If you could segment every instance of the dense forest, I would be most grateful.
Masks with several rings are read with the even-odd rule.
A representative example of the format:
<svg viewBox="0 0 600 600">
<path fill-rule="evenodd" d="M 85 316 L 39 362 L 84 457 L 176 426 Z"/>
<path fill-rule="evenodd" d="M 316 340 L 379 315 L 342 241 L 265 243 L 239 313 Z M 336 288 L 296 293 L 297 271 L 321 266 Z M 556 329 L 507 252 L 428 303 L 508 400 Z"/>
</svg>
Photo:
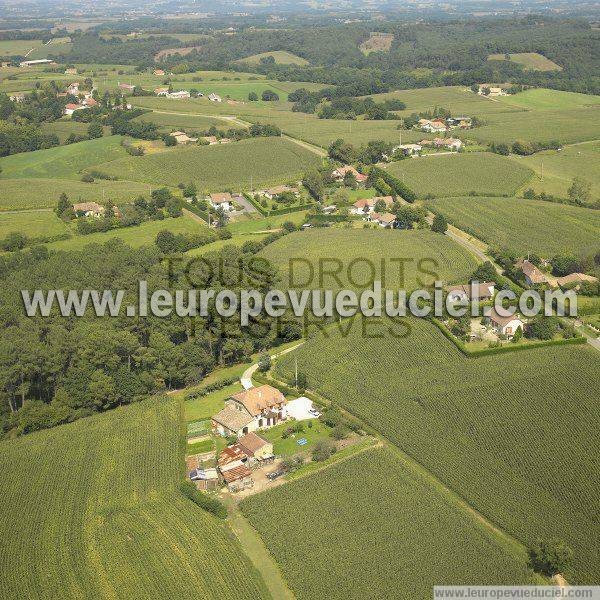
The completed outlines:
<svg viewBox="0 0 600 600">
<path fill-rule="evenodd" d="M 149 290 L 202 288 L 255 289 L 265 292 L 271 287 L 276 274 L 269 264 L 253 255 L 262 246 L 239 249 L 233 246 L 208 254 L 188 265 L 188 276 L 184 272 L 185 262 L 177 262 L 171 272 L 158 245 L 135 250 L 115 239 L 103 245 L 91 245 L 80 251 L 52 252 L 41 246 L 0 257 L 0 323 L 3 333 L 0 344 L 0 419 L 3 431 L 22 433 L 51 426 L 137 400 L 155 392 L 196 383 L 219 364 L 230 364 L 248 359 L 252 353 L 300 336 L 301 330 L 295 322 L 275 320 L 265 315 L 258 316 L 243 328 L 238 321 L 224 319 L 211 309 L 207 318 L 169 317 L 96 317 L 89 310 L 84 317 L 61 317 L 56 310 L 48 317 L 26 317 L 20 290 L 78 289 L 125 290 L 125 304 L 136 303 L 138 281 L 147 280 Z"/>
<path fill-rule="evenodd" d="M 600 33 L 583 20 L 563 20 L 537 16 L 525 18 L 463 21 L 457 22 L 379 23 L 376 30 L 393 34 L 394 38 L 390 51 L 363 54 L 358 46 L 369 37 L 374 25 L 366 23 L 331 26 L 282 29 L 247 29 L 233 35 L 215 31 L 186 56 L 172 55 L 161 60 L 165 66 L 180 72 L 204 69 L 224 69 L 253 70 L 281 80 L 308 81 L 349 87 L 345 95 L 362 95 L 395 89 L 447 85 L 470 85 L 477 82 L 504 81 L 591 93 L 600 93 L 600 58 L 598 41 Z M 123 41 L 117 38 L 106 40 L 93 31 L 74 35 L 72 51 L 61 59 L 73 62 L 91 62 L 148 65 L 160 49 L 186 46 L 190 44 L 167 36 Z M 489 62 L 487 58 L 491 53 L 538 52 L 560 65 L 563 71 L 549 72 L 526 71 L 520 65 L 506 61 Z M 274 50 L 286 50 L 309 61 L 307 66 L 277 65 L 269 61 L 251 67 L 237 61 L 248 56 Z"/>
</svg>

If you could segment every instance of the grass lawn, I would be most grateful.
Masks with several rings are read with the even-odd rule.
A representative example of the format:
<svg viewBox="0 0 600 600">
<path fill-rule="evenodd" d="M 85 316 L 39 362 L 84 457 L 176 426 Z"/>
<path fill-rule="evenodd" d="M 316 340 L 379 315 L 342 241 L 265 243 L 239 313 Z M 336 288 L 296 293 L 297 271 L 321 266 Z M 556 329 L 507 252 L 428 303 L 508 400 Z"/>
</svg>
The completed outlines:
<svg viewBox="0 0 600 600">
<path fill-rule="evenodd" d="M 78 235 L 67 240 L 59 241 L 48 244 L 49 248 L 57 250 L 79 250 L 90 244 L 101 244 L 113 238 L 117 238 L 133 247 L 153 244 L 157 234 L 163 230 L 168 230 L 174 233 L 194 233 L 205 226 L 185 216 L 177 218 L 170 218 L 160 221 L 153 221 L 145 222 L 138 226 L 112 230 L 107 232 L 95 233 L 87 235 Z"/>
<path fill-rule="evenodd" d="M 232 125 L 225 120 L 216 118 L 192 115 L 184 115 L 156 112 L 153 111 L 136 117 L 133 121 L 144 121 L 154 123 L 166 132 L 170 132 L 176 129 L 182 129 L 186 131 L 203 131 L 208 129 L 213 125 L 220 129 L 227 129 Z"/>
<path fill-rule="evenodd" d="M 427 202 L 430 208 L 445 215 L 449 222 L 493 246 L 500 247 L 509 247 L 522 254 L 533 252 L 549 257 L 565 251 L 579 254 L 597 251 L 600 235 L 600 211 L 596 210 L 542 201 L 515 198 L 461 197 L 459 198 L 442 198 Z"/>
<path fill-rule="evenodd" d="M 70 179 L 34 178 L 27 178 L 23 179 L 0 179 L 0 211 L 39 208 L 54 208 L 57 204 L 60 195 L 64 192 L 72 202 L 83 201 L 95 201 L 99 202 L 110 199 L 116 202 L 130 202 L 141 195 L 149 197 L 150 193 L 150 185 L 138 182 L 124 181 L 95 180 L 92 184 Z"/>
<path fill-rule="evenodd" d="M 523 65 L 525 70 L 540 71 L 559 71 L 563 68 L 539 53 L 515 53 L 509 55 L 508 61 Z M 504 54 L 493 54 L 487 57 L 489 61 L 503 61 L 507 60 Z"/>
<path fill-rule="evenodd" d="M 389 164 L 385 169 L 402 180 L 421 197 L 428 195 L 439 196 L 455 196 L 467 194 L 472 192 L 493 195 L 514 195 L 524 184 L 530 180 L 533 174 L 529 168 L 518 164 L 505 157 L 490 153 L 456 153 L 451 155 L 430 156 L 403 160 Z"/>
<path fill-rule="evenodd" d="M 121 145 L 122 136 L 108 136 L 100 138 L 68 145 L 30 152 L 16 154 L 0 158 L 1 178 L 41 178 L 80 179 L 82 169 L 92 168 L 101 163 L 121 157 L 128 156 L 125 150 Z"/>
<path fill-rule="evenodd" d="M 575 177 L 583 179 L 591 184 L 591 201 L 600 199 L 600 141 L 592 141 L 572 146 L 565 146 L 560 152 L 551 150 L 524 157 L 512 156 L 515 161 L 532 169 L 535 173 L 534 177 L 523 187 L 531 187 L 538 193 L 544 192 L 560 197 L 566 198 L 568 189 Z"/>
<path fill-rule="evenodd" d="M 232 395 L 243 390 L 241 383 L 237 382 L 218 390 L 210 393 L 203 397 L 191 400 L 185 400 L 184 404 L 185 414 L 185 421 L 190 422 L 210 418 L 224 407 L 225 400 Z M 207 385 L 204 381 L 200 387 Z M 249 366 L 244 365 L 244 370 Z"/>
<path fill-rule="evenodd" d="M 326 439 L 333 441 L 330 436 L 331 428 L 322 423 L 317 419 L 313 419 L 308 421 L 301 421 L 305 429 L 301 432 L 292 434 L 286 438 L 281 437 L 284 431 L 290 428 L 293 423 L 289 422 L 282 424 L 260 432 L 259 435 L 268 441 L 273 442 L 274 455 L 287 457 L 302 453 L 306 453 L 310 452 L 316 443 L 321 440 Z M 303 438 L 307 440 L 306 444 L 301 446 L 297 442 Z M 308 426 L 310 422 L 313 426 Z"/>
<path fill-rule="evenodd" d="M 30 238 L 45 238 L 66 233 L 70 233 L 70 228 L 51 211 L 22 211 L 15 213 L 0 213 L 0 238 L 4 238 L 8 234 L 12 232 L 19 232 L 24 234 Z"/>
<path fill-rule="evenodd" d="M 200 192 L 232 190 L 241 190 L 297 180 L 309 168 L 319 165 L 321 161 L 315 154 L 283 138 L 272 137 L 247 139 L 225 145 L 209 146 L 190 146 L 171 150 L 163 153 L 136 157 L 129 156 L 94 166 L 97 170 L 120 179 L 140 181 L 157 185 L 166 185 L 175 186 L 179 183 L 193 180 L 197 185 Z"/>
<path fill-rule="evenodd" d="M 289 221 L 297 225 L 303 224 L 307 211 L 298 211 L 289 214 L 264 217 L 253 214 L 250 218 L 242 219 L 232 222 L 227 226 L 234 236 L 280 229 L 282 224 Z"/>
</svg>

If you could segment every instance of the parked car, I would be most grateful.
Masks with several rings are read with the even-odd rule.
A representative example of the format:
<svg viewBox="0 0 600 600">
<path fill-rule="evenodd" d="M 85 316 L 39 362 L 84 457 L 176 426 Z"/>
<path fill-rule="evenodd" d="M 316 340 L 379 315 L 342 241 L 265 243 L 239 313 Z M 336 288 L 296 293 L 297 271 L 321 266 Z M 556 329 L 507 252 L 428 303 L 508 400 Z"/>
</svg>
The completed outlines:
<svg viewBox="0 0 600 600">
<path fill-rule="evenodd" d="M 268 479 L 272 481 L 278 478 L 286 473 L 282 470 L 277 470 L 271 472 L 266 475 Z"/>
</svg>

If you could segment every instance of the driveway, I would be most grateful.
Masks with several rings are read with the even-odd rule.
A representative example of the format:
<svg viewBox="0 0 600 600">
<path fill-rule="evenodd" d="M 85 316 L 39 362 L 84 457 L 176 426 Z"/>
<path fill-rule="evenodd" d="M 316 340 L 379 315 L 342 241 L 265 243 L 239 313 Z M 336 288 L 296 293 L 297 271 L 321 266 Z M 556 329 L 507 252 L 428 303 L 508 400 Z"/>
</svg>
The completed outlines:
<svg viewBox="0 0 600 600">
<path fill-rule="evenodd" d="M 258 211 L 254 205 L 244 197 L 240 196 L 235 198 L 235 202 L 243 207 L 243 211 L 240 212 L 249 213 L 258 213 Z"/>
</svg>

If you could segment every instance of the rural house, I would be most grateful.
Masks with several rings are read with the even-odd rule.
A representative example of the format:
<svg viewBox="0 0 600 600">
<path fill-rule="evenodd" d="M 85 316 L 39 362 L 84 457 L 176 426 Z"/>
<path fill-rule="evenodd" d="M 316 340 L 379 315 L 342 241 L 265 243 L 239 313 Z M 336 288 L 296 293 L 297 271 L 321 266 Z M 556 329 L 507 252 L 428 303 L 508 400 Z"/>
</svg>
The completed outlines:
<svg viewBox="0 0 600 600">
<path fill-rule="evenodd" d="M 516 263 L 516 267 L 523 273 L 526 282 L 528 286 L 546 284 L 552 285 L 552 281 L 541 270 L 528 260 L 525 259 Z"/>
<path fill-rule="evenodd" d="M 198 140 L 198 138 L 192 138 L 188 136 L 185 132 L 181 131 L 176 131 L 169 134 L 174 137 L 178 145 L 186 145 L 190 143 L 196 143 Z"/>
<path fill-rule="evenodd" d="M 221 208 L 226 211 L 230 211 L 234 210 L 233 199 L 231 194 L 227 192 L 220 193 L 211 193 L 208 201 L 211 206 L 215 209 Z"/>
<path fill-rule="evenodd" d="M 342 183 L 347 173 L 352 173 L 359 184 L 364 184 L 368 178 L 367 176 L 358 172 L 354 167 L 350 165 L 346 165 L 335 169 L 331 174 L 331 177 L 336 181 Z"/>
<path fill-rule="evenodd" d="M 233 395 L 227 400 L 225 408 L 212 418 L 212 429 L 223 435 L 239 434 L 243 435 L 258 429 L 271 427 L 288 418 L 285 408 L 286 402 L 284 395 L 278 390 L 268 384 L 248 389 Z"/>
<path fill-rule="evenodd" d="M 524 328 L 524 323 L 517 315 L 507 316 L 502 316 L 497 313 L 495 309 L 492 309 L 489 315 L 484 318 L 493 328 L 497 334 L 507 336 L 508 339 L 512 338 L 519 327 Z"/>
<path fill-rule="evenodd" d="M 132 92 L 135 90 L 135 86 L 130 84 L 122 83 L 118 83 L 118 87 L 122 90 Z"/>
<path fill-rule="evenodd" d="M 214 145 L 219 143 L 219 141 L 216 136 L 205 136 L 201 138 L 210 145 Z"/>
<path fill-rule="evenodd" d="M 401 144 L 396 146 L 392 149 L 392 153 L 398 152 L 402 152 L 406 156 L 410 156 L 418 153 L 422 151 L 422 146 L 418 144 Z"/>
<path fill-rule="evenodd" d="M 388 209 L 393 203 L 393 196 L 385 196 L 383 197 L 376 197 L 365 199 L 361 199 L 356 201 L 352 206 L 349 213 L 363 216 L 370 213 L 374 211 L 374 208 L 378 201 L 383 201 Z"/>
<path fill-rule="evenodd" d="M 495 290 L 495 284 L 492 282 L 482 282 L 474 285 L 470 284 L 463 284 L 452 286 L 447 286 L 446 288 L 448 300 L 452 302 L 465 301 L 470 301 L 474 299 L 483 300 L 489 300 L 493 298 Z"/>
<path fill-rule="evenodd" d="M 384 228 L 393 228 L 395 223 L 396 219 L 395 215 L 388 213 L 383 213 L 381 214 L 373 212 L 367 217 L 370 221 L 379 225 Z"/>
<path fill-rule="evenodd" d="M 219 95 L 215 93 L 212 93 L 208 95 L 208 99 L 212 102 L 222 102 L 222 98 Z"/>
<path fill-rule="evenodd" d="M 169 87 L 158 87 L 154 89 L 154 93 L 158 96 L 167 96 L 167 95 L 169 92 Z"/>
<path fill-rule="evenodd" d="M 195 484 L 197 489 L 204 491 L 216 490 L 219 486 L 219 476 L 216 468 L 208 468 L 204 469 L 196 468 L 189 472 L 189 478 Z"/>
<path fill-rule="evenodd" d="M 265 440 L 253 432 L 251 432 L 239 438 L 237 446 L 247 455 L 249 459 L 253 459 L 261 461 L 273 459 L 273 443 Z"/>
<path fill-rule="evenodd" d="M 73 208 L 74 212 L 78 215 L 82 215 L 86 217 L 100 217 L 105 213 L 105 208 L 101 205 L 95 202 L 85 202 L 83 203 L 79 203 L 73 204 Z"/>
<path fill-rule="evenodd" d="M 453 138 L 435 138 L 433 141 L 433 145 L 438 148 L 446 148 L 450 150 L 458 151 L 463 146 L 463 142 L 461 140 Z"/>
<path fill-rule="evenodd" d="M 81 104 L 69 103 L 65 105 L 64 114 L 67 115 L 72 115 L 75 111 L 84 109 L 87 107 Z"/>
<path fill-rule="evenodd" d="M 582 273 L 576 272 L 556 279 L 557 284 L 562 287 L 568 286 L 572 286 L 573 284 L 579 284 L 585 282 L 597 282 L 599 278 Z M 575 286 L 578 288 L 579 286 Z"/>
<path fill-rule="evenodd" d="M 154 75 L 157 76 L 164 76 L 165 74 L 164 70 L 160 69 L 155 69 L 153 72 Z"/>
<path fill-rule="evenodd" d="M 270 200 L 282 193 L 290 192 L 297 196 L 300 194 L 298 188 L 292 187 L 285 185 L 280 185 L 271 188 L 259 191 L 258 194 L 265 197 Z"/>
<path fill-rule="evenodd" d="M 170 99 L 189 99 L 191 96 L 189 91 L 183 90 L 179 90 L 181 91 L 174 92 L 170 92 L 166 94 L 166 97 Z"/>
<path fill-rule="evenodd" d="M 447 131 L 447 127 L 445 123 L 440 119 L 431 120 L 423 119 L 419 119 L 419 127 L 422 131 L 432 133 L 439 132 L 443 132 Z"/>
</svg>

